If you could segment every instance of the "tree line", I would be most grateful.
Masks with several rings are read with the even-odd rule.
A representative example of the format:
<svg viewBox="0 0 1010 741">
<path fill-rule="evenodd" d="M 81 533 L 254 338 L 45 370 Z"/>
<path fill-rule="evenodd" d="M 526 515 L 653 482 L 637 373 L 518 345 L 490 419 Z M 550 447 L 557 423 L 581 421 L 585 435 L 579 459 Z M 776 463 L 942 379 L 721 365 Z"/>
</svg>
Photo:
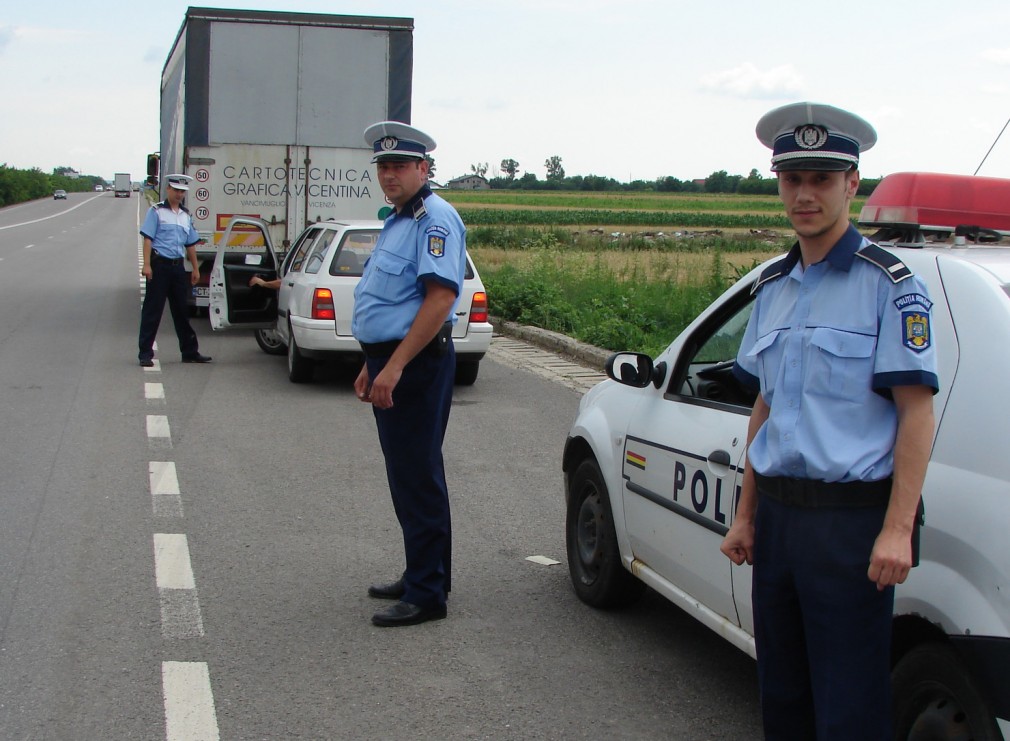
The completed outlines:
<svg viewBox="0 0 1010 741">
<path fill-rule="evenodd" d="M 514 158 L 504 158 L 500 164 L 501 175 L 488 179 L 491 189 L 597 191 L 631 192 L 635 191 L 744 194 L 749 195 L 777 195 L 777 177 L 764 177 L 757 169 L 752 169 L 747 176 L 731 175 L 725 170 L 715 171 L 705 178 L 692 180 L 682 180 L 671 176 L 661 177 L 654 180 L 636 180 L 624 183 L 608 177 L 593 175 L 581 175 L 567 176 L 560 156 L 554 155 L 545 160 L 546 179 L 540 181 L 535 173 L 527 172 L 519 175 L 520 165 Z M 870 194 L 881 179 L 863 178 L 860 183 L 858 195 L 865 196 Z M 488 163 L 470 165 L 472 173 L 484 177 L 488 169 Z"/>
<path fill-rule="evenodd" d="M 60 189 L 70 192 L 92 191 L 97 184 L 105 185 L 106 181 L 99 176 L 87 175 L 80 175 L 75 178 L 68 176 L 74 170 L 69 167 L 56 167 L 50 175 L 37 168 L 27 169 L 11 168 L 4 162 L 0 167 L 0 207 L 12 205 L 53 195 L 54 191 Z"/>
</svg>

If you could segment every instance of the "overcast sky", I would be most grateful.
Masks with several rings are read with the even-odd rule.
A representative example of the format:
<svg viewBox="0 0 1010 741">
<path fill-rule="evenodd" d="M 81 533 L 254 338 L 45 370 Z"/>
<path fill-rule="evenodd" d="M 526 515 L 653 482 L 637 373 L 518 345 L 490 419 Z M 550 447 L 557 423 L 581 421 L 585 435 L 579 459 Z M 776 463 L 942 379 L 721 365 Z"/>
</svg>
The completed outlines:
<svg viewBox="0 0 1010 741">
<path fill-rule="evenodd" d="M 558 154 L 568 175 L 601 174 L 623 182 L 671 175 L 683 179 L 701 178 L 718 169 L 746 176 L 753 167 L 768 176 L 769 153 L 754 137 L 755 121 L 770 108 L 801 100 L 830 103 L 859 113 L 878 129 L 878 146 L 863 155 L 862 172 L 866 178 L 906 170 L 973 174 L 1010 117 L 1010 2 L 1003 0 L 852 0 L 840 3 L 746 0 L 363 0 L 208 2 L 204 6 L 414 18 L 413 122 L 440 142 L 434 155 L 438 181 L 469 173 L 472 163 L 489 163 L 488 176 L 496 175 L 502 158 L 512 158 L 542 179 L 545 159 Z M 158 148 L 160 73 L 189 3 L 170 0 L 120 2 L 49 0 L 7 4 L 0 20 L 0 162 L 17 168 L 68 166 L 109 179 L 118 171 L 142 174 L 147 153 Z M 1010 178 L 1010 128 L 987 158 L 978 175 Z"/>
</svg>

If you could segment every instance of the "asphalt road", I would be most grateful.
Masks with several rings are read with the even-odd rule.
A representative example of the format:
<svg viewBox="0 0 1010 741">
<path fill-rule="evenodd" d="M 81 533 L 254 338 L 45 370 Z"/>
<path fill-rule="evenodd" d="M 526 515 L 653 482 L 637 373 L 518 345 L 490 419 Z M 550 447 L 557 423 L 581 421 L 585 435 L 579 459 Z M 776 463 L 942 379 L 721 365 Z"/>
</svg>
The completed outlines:
<svg viewBox="0 0 1010 741">
<path fill-rule="evenodd" d="M 372 415 L 352 394 L 353 370 L 325 367 L 311 386 L 288 383 L 284 358 L 265 356 L 248 334 L 212 334 L 205 319 L 194 322 L 210 366 L 182 365 L 166 310 L 156 369 L 144 371 L 135 362 L 140 295 L 137 229 L 141 199 L 89 193 L 0 209 L 0 725 L 4 739 L 387 739 L 751 739 L 760 737 L 754 662 L 652 593 L 630 610 L 603 613 L 580 604 L 570 588 L 564 554 L 561 451 L 585 378 L 574 382 L 541 351 L 500 337 L 473 387 L 457 389 L 445 450 L 453 514 L 455 573 L 448 620 L 402 629 L 375 629 L 368 620 L 377 605 L 364 594 L 368 583 L 397 576 L 403 551 L 386 488 Z M 526 559 L 541 555 L 560 563 L 545 566 Z"/>
</svg>

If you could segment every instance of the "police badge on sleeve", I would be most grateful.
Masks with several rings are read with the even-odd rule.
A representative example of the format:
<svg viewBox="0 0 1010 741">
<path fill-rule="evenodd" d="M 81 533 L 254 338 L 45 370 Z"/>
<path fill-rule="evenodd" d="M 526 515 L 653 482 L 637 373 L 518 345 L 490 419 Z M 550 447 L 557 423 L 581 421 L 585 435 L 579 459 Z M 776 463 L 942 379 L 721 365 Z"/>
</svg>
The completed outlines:
<svg viewBox="0 0 1010 741">
<path fill-rule="evenodd" d="M 929 299 L 917 293 L 901 296 L 895 302 L 896 307 L 901 311 L 903 345 L 916 352 L 923 352 L 931 346 L 931 333 L 929 313 L 932 303 Z"/>
<path fill-rule="evenodd" d="M 441 258 L 445 253 L 445 243 L 449 233 L 447 229 L 437 225 L 432 225 L 426 230 L 427 242 L 427 251 L 432 257 Z"/>
</svg>

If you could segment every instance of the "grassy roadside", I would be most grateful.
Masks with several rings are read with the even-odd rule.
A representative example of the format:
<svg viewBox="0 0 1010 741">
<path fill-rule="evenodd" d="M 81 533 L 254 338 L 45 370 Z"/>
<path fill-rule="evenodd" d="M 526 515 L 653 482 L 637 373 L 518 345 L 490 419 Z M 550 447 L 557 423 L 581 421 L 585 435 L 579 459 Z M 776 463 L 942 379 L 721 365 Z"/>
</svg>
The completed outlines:
<svg viewBox="0 0 1010 741">
<path fill-rule="evenodd" d="M 754 266 L 788 248 L 793 235 L 777 198 L 769 196 L 706 194 L 543 192 L 442 190 L 440 194 L 456 206 L 468 228 L 468 247 L 488 289 L 491 313 L 501 318 L 558 332 L 609 350 L 633 349 L 656 355 L 701 311 L 738 278 Z M 852 207 L 854 217 L 862 206 L 862 199 Z"/>
</svg>

